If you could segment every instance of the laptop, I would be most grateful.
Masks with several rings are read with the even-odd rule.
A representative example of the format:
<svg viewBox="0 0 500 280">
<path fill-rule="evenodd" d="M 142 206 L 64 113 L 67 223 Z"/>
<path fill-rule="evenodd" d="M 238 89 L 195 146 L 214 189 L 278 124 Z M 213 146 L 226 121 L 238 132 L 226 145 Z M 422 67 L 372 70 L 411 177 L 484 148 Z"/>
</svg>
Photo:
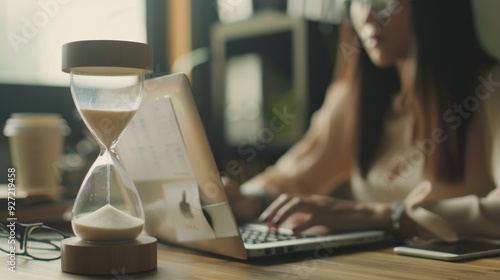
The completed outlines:
<svg viewBox="0 0 500 280">
<path fill-rule="evenodd" d="M 381 241 L 385 238 L 383 231 L 368 231 L 322 236 L 294 236 L 289 229 L 281 228 L 277 231 L 270 231 L 265 225 L 259 224 L 238 225 L 231 210 L 216 164 L 194 101 L 188 79 L 184 74 L 174 74 L 150 79 L 145 82 L 145 93 L 140 107 L 121 139 L 117 148 L 118 154 L 129 174 L 135 182 L 144 209 L 146 233 L 164 242 L 177 244 L 185 247 L 240 259 L 324 249 L 372 243 Z"/>
</svg>

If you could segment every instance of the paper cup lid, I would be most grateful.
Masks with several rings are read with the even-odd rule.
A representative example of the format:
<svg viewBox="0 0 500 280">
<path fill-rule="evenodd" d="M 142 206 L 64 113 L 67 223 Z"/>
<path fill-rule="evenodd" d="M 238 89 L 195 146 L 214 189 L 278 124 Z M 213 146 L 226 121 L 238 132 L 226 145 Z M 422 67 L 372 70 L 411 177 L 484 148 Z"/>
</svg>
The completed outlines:
<svg viewBox="0 0 500 280">
<path fill-rule="evenodd" d="M 62 48 L 62 71 L 68 73 L 72 72 L 81 74 L 96 75 L 139 75 L 152 72 L 152 49 L 150 45 L 142 43 L 125 41 L 101 40 L 93 40 L 89 41 L 76 41 L 65 44 Z"/>
<path fill-rule="evenodd" d="M 70 129 L 68 126 L 66 121 L 62 119 L 60 114 L 52 113 L 13 113 L 10 119 L 8 119 L 4 128 L 4 135 L 9 137 L 17 135 L 21 130 L 26 129 L 57 129 L 61 130 L 63 135 L 67 135 L 70 133 Z"/>
</svg>

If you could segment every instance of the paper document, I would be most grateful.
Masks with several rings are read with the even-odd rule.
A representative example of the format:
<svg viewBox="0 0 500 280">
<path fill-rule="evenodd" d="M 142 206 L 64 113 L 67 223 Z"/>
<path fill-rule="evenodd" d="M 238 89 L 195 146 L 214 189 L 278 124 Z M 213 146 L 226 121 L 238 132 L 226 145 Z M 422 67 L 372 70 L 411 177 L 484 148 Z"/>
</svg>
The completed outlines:
<svg viewBox="0 0 500 280">
<path fill-rule="evenodd" d="M 182 137 L 170 98 L 166 97 L 165 98 L 154 100 L 144 100 L 136 114 L 130 123 L 126 131 L 124 136 L 118 144 L 118 153 L 132 179 L 138 181 L 144 181 L 186 178 L 195 178 Z"/>
</svg>

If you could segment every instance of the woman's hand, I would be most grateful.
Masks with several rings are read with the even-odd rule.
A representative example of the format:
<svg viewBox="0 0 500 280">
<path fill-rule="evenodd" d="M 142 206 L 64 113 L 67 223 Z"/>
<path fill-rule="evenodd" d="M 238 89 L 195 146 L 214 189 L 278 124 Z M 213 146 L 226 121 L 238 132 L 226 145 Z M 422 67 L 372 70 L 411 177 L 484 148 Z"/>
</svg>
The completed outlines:
<svg viewBox="0 0 500 280">
<path fill-rule="evenodd" d="M 392 227 L 392 222 L 390 217 L 391 209 L 391 204 L 379 203 L 359 203 L 352 201 L 337 199 L 332 197 L 321 195 L 291 194 L 282 194 L 261 214 L 260 219 L 265 222 L 272 228 L 278 228 L 285 221 L 297 213 L 308 214 L 309 219 L 294 219 L 291 223 L 294 234 L 299 234 L 310 228 L 316 226 L 320 226 L 326 230 L 323 234 L 352 231 L 365 230 L 390 230 Z"/>
<path fill-rule="evenodd" d="M 240 222 L 247 222 L 257 218 L 261 212 L 263 207 L 261 204 L 262 203 L 260 198 L 256 196 L 243 195 L 240 190 L 239 185 L 234 181 L 227 177 L 222 177 L 222 179 L 229 202 L 236 219 Z"/>
</svg>

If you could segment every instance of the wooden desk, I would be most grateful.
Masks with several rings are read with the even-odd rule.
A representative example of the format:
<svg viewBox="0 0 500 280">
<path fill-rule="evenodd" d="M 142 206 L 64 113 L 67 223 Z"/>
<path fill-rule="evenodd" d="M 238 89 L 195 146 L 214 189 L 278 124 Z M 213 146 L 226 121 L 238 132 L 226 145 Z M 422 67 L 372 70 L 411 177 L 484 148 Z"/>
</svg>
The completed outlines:
<svg viewBox="0 0 500 280">
<path fill-rule="evenodd" d="M 0 258 L 3 268 L 0 272 L 0 279 L 21 279 L 25 280 L 36 279 L 111 279 L 115 280 L 150 279 L 286 279 L 292 280 L 315 279 L 455 279 L 483 279 L 487 280 L 500 279 L 500 257 L 483 259 L 459 263 L 455 263 L 400 256 L 392 253 L 392 248 L 380 248 L 337 250 L 332 256 L 315 258 L 312 252 L 289 256 L 276 257 L 250 261 L 240 261 L 175 247 L 158 244 L 158 269 L 151 272 L 132 275 L 124 275 L 118 271 L 115 276 L 95 277 L 75 275 L 62 272 L 60 268 L 60 260 L 48 262 L 29 260 L 18 256 L 16 273 L 7 271 L 5 257 Z M 320 252 L 319 255 L 326 255 L 326 252 Z"/>
</svg>

